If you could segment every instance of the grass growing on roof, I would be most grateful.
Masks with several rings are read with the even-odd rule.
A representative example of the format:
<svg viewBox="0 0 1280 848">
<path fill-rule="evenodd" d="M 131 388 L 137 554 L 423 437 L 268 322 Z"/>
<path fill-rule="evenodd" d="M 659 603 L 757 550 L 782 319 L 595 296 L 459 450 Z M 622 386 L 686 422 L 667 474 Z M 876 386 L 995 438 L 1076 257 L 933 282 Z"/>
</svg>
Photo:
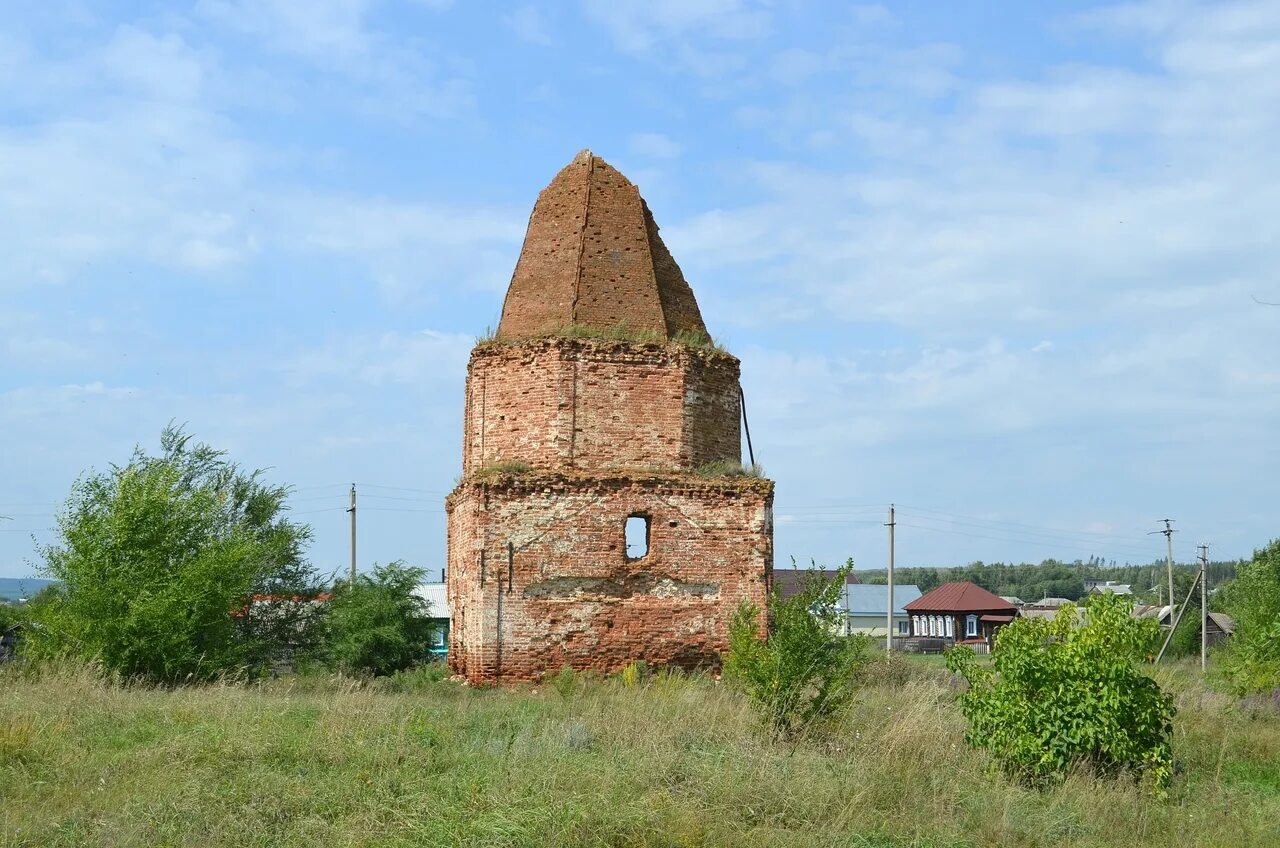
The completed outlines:
<svg viewBox="0 0 1280 848">
<path fill-rule="evenodd" d="M 503 460 L 490 463 L 482 467 L 475 472 L 476 477 L 482 479 L 489 479 L 504 475 L 524 475 L 532 473 L 535 469 L 530 463 L 520 460 Z"/>
<path fill-rule="evenodd" d="M 663 345 L 673 343 L 694 349 L 704 349 L 728 353 L 727 349 L 702 330 L 680 330 L 668 339 L 664 332 L 631 327 L 623 321 L 609 327 L 600 327 L 576 323 L 552 326 L 530 336 L 513 339 L 499 339 L 497 328 L 489 327 L 476 339 L 477 345 L 496 344 L 522 341 L 528 338 L 562 338 L 615 341 L 624 341 L 642 344 Z"/>
<path fill-rule="evenodd" d="M 747 464 L 734 460 L 715 460 L 698 466 L 691 472 L 696 476 L 707 478 L 719 478 L 723 477 L 738 478 L 744 477 L 755 478 L 763 478 L 765 474 L 763 467 L 759 464 Z"/>
</svg>

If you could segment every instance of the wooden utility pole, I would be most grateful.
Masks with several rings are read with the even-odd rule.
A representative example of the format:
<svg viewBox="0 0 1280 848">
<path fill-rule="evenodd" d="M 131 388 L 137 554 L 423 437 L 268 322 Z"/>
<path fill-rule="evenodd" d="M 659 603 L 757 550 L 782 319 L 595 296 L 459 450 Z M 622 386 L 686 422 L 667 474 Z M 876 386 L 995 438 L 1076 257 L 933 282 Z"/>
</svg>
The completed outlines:
<svg viewBox="0 0 1280 848">
<path fill-rule="evenodd" d="M 350 581 L 353 586 L 356 578 L 357 560 L 356 534 L 357 526 L 357 520 L 356 516 L 357 502 L 356 488 L 353 482 L 350 491 L 350 505 L 347 511 L 350 515 Z"/>
<path fill-rule="evenodd" d="M 1200 587 L 1201 613 L 1201 662 L 1202 672 L 1207 671 L 1207 650 L 1208 644 L 1207 625 L 1208 621 L 1207 592 L 1208 544 L 1199 545 L 1200 551 L 1201 572 Z"/>
<path fill-rule="evenodd" d="M 1152 531 L 1148 535 L 1159 533 L 1166 537 L 1167 547 L 1167 579 L 1169 603 L 1171 615 L 1174 601 L 1173 557 L 1172 550 L 1172 534 L 1176 532 L 1171 526 L 1174 521 L 1174 519 L 1161 519 L 1165 525 L 1164 530 Z"/>
<path fill-rule="evenodd" d="M 895 508 L 892 503 L 889 509 L 887 526 L 888 532 L 887 605 L 886 655 L 892 654 L 892 642 L 894 631 L 894 577 L 895 555 L 895 529 L 896 525 Z"/>
</svg>

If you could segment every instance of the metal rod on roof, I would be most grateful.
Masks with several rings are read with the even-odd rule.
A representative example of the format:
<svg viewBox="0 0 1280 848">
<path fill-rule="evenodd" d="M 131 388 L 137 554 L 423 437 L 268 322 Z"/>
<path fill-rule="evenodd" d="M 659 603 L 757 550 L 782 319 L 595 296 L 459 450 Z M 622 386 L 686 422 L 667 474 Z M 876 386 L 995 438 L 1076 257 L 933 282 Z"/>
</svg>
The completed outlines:
<svg viewBox="0 0 1280 848">
<path fill-rule="evenodd" d="M 740 385 L 739 389 L 740 393 L 740 402 L 742 413 L 743 426 L 746 436 L 750 463 L 753 469 L 756 465 L 747 415 L 744 391 Z"/>
</svg>

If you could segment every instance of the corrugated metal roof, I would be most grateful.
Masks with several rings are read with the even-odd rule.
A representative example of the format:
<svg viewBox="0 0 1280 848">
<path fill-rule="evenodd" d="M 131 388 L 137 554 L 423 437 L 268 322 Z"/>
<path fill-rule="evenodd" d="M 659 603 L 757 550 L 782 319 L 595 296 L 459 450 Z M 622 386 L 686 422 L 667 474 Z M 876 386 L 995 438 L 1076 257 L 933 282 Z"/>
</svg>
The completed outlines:
<svg viewBox="0 0 1280 848">
<path fill-rule="evenodd" d="M 837 570 L 827 569 L 774 568 L 773 579 L 774 589 L 780 598 L 785 599 L 799 593 L 805 586 L 809 579 L 816 579 L 829 580 L 834 579 Z M 857 584 L 858 580 L 855 573 L 851 571 L 846 578 L 846 584 Z"/>
<path fill-rule="evenodd" d="M 1017 609 L 1005 600 L 972 582 L 946 582 L 905 606 L 908 611 L 1000 611 L 1007 610 L 1013 613 Z"/>
<path fill-rule="evenodd" d="M 432 618 L 451 618 L 447 599 L 446 584 L 442 583 L 424 583 L 417 586 L 414 593 L 428 602 L 429 606 L 428 612 Z"/>
<path fill-rule="evenodd" d="M 887 585 L 856 584 L 846 585 L 843 600 L 844 610 L 851 615 L 887 615 L 888 591 Z M 922 593 L 917 586 L 909 583 L 894 586 L 895 613 L 906 614 L 905 605 L 920 597 Z"/>
</svg>

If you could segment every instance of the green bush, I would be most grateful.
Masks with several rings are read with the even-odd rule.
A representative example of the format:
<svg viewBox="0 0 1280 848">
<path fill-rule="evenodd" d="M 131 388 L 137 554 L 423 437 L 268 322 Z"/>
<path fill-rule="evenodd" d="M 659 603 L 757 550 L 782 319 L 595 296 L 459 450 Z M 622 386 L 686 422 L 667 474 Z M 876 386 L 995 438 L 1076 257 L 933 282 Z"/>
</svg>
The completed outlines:
<svg viewBox="0 0 1280 848">
<path fill-rule="evenodd" d="M 389 675 L 428 661 L 430 638 L 434 630 L 427 601 L 413 592 L 423 579 L 424 570 L 395 562 L 375 567 L 372 574 L 358 575 L 354 581 L 338 582 L 329 601 L 325 624 L 325 657 L 333 668 L 351 674 Z"/>
<path fill-rule="evenodd" d="M 741 605 L 731 621 L 725 675 L 743 689 L 779 738 L 793 738 L 835 713 L 849 702 L 855 691 L 857 673 L 867 660 L 868 642 L 864 636 L 839 637 L 843 617 L 837 605 L 846 577 L 852 567 L 852 562 L 837 571 L 829 582 L 814 575 L 798 593 L 784 600 L 775 593 L 770 600 L 770 621 L 766 638 L 761 621 L 761 610 L 750 604 Z"/>
<path fill-rule="evenodd" d="M 1251 562 L 1241 567 L 1238 578 L 1224 591 L 1228 610 L 1236 619 L 1236 632 L 1230 641 L 1225 664 L 1225 671 L 1234 689 L 1240 694 L 1280 691 L 1280 538 L 1256 552 Z"/>
<path fill-rule="evenodd" d="M 1194 608 L 1188 606 L 1181 619 L 1165 651 L 1165 657 L 1171 659 L 1193 656 L 1198 656 L 1201 650 L 1200 611 L 1198 607 Z"/>
<path fill-rule="evenodd" d="M 1151 778 L 1158 792 L 1165 792 L 1172 774 L 1171 737 L 1173 710 L 1172 698 L 1136 666 L 1152 652 L 1159 634 L 1157 622 L 1132 618 L 1130 598 L 1105 593 L 1088 600 L 1083 618 L 1075 607 L 1064 608 L 1055 619 L 1017 619 L 998 633 L 990 667 L 979 664 L 971 648 L 960 646 L 947 653 L 947 666 L 967 679 L 971 689 L 961 696 L 961 708 L 970 725 L 965 737 L 973 745 L 987 749 L 1007 772 L 1030 785 L 1043 786 L 1061 779 L 1071 767 L 1085 765 L 1104 775 L 1126 772 Z"/>
<path fill-rule="evenodd" d="M 60 582 L 29 609 L 32 619 L 23 650 L 39 658 L 64 655 L 98 663 L 109 672 L 168 684 L 262 669 L 281 651 L 305 638 L 308 621 L 294 616 L 306 614 L 309 604 L 297 603 L 284 610 L 253 603 L 253 596 L 305 596 L 312 589 L 313 573 L 301 556 L 310 530 L 283 518 L 288 488 L 263 484 L 259 472 L 243 473 L 220 451 L 193 441 L 178 428 L 168 427 L 161 436 L 161 455 L 149 456 L 138 447 L 127 464 L 78 479 L 58 518 L 58 542 L 43 549 L 42 572 Z"/>
</svg>

